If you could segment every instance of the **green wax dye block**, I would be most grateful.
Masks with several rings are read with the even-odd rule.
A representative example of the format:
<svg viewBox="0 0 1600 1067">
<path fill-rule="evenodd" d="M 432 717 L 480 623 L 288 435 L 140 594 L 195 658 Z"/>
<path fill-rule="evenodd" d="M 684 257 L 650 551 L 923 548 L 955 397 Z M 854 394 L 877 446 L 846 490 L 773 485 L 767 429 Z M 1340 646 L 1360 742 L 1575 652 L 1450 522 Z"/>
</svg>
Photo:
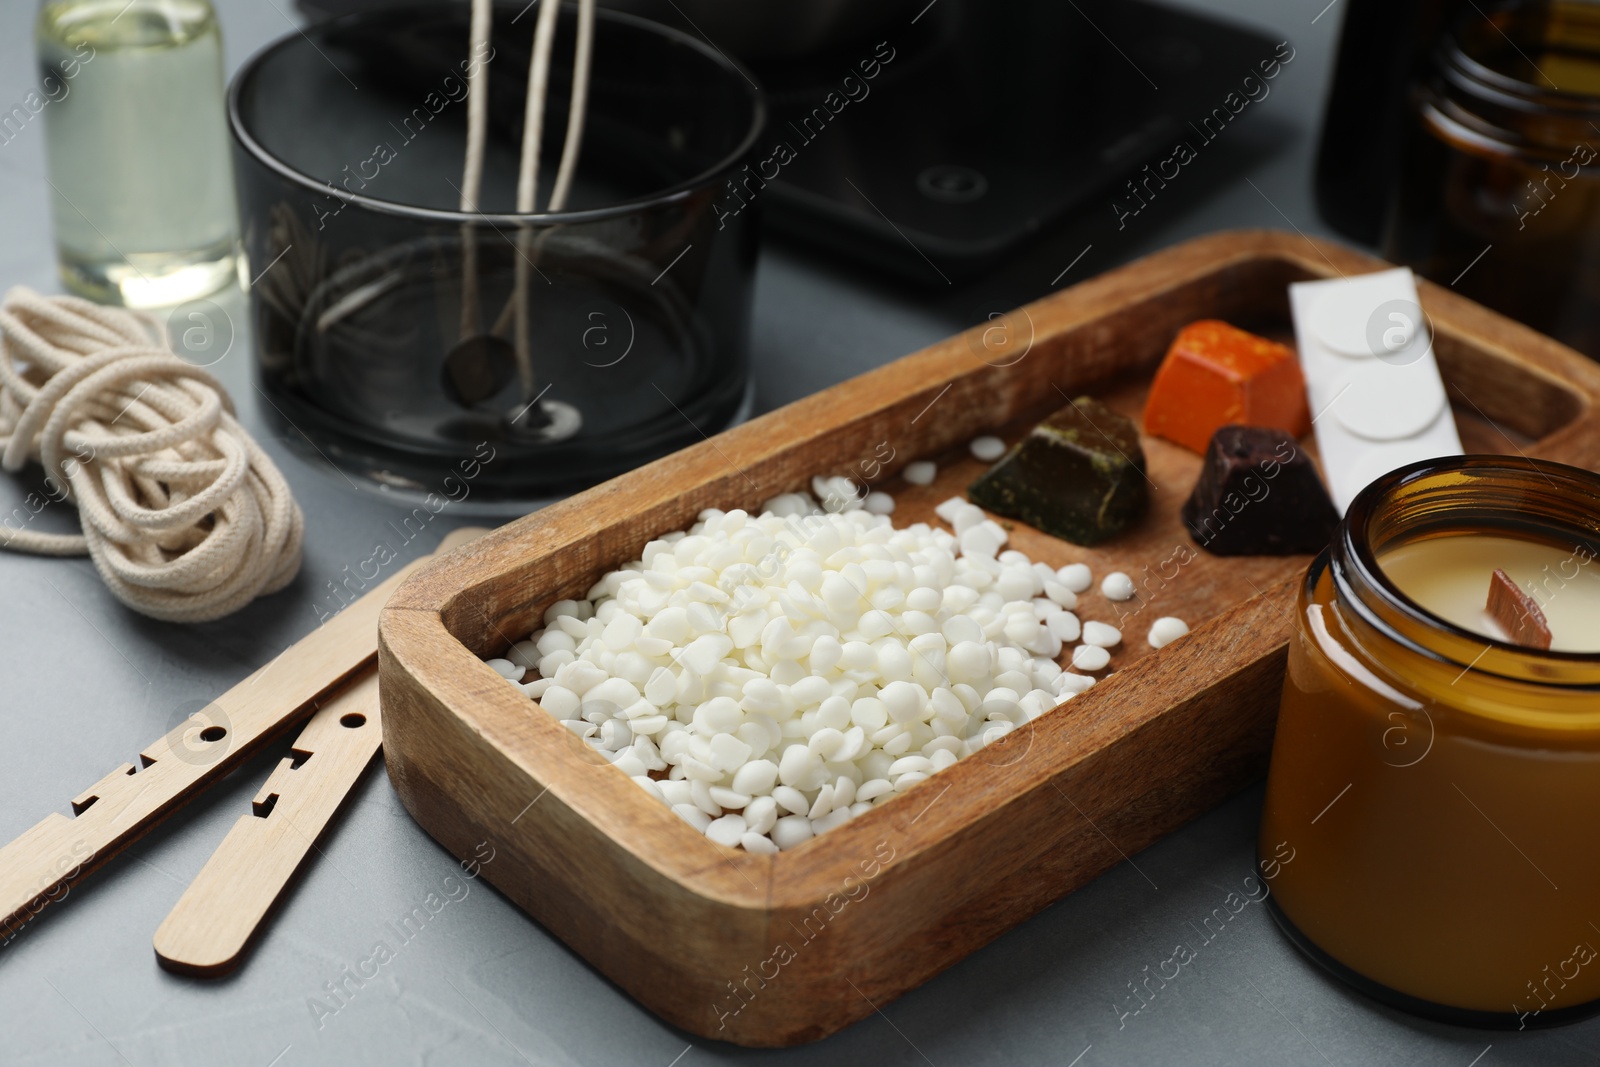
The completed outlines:
<svg viewBox="0 0 1600 1067">
<path fill-rule="evenodd" d="M 1111 538 L 1140 519 L 1148 507 L 1148 484 L 1145 474 L 1145 460 L 1134 423 L 1092 398 L 1081 397 L 1042 422 L 968 489 L 969 500 L 989 511 L 1021 521 L 1049 535 L 1081 545 L 1093 545 Z"/>
</svg>

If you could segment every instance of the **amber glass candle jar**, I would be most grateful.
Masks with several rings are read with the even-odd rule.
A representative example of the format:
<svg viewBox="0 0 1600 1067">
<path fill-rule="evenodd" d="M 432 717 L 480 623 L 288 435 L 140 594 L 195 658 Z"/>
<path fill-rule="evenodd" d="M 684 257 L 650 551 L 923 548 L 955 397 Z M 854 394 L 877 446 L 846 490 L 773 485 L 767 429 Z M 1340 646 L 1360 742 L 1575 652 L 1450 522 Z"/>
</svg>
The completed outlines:
<svg viewBox="0 0 1600 1067">
<path fill-rule="evenodd" d="M 1416 92 L 1415 117 L 1384 242 L 1386 256 L 1595 357 L 1600 357 L 1600 7 L 1592 3 L 1549 1 L 1474 5 L 1438 45 L 1432 74 Z"/>
<path fill-rule="evenodd" d="M 1570 466 L 1480 455 L 1425 461 L 1386 475 L 1357 496 L 1330 547 L 1312 565 L 1300 592 L 1263 813 L 1259 849 L 1264 858 L 1294 850 L 1272 881 L 1274 913 L 1291 939 L 1336 975 L 1395 1006 L 1455 1022 L 1516 1028 L 1550 1025 L 1600 1009 L 1600 744 L 1600 476 Z M 1498 639 L 1488 618 L 1448 620 L 1412 597 L 1434 598 L 1449 581 L 1424 583 L 1428 567 L 1455 568 L 1477 543 L 1517 548 L 1514 577 L 1552 619 L 1553 650 L 1543 651 Z M 1486 598 L 1492 570 L 1473 578 Z M 1385 571 L 1385 558 L 1405 563 Z"/>
</svg>

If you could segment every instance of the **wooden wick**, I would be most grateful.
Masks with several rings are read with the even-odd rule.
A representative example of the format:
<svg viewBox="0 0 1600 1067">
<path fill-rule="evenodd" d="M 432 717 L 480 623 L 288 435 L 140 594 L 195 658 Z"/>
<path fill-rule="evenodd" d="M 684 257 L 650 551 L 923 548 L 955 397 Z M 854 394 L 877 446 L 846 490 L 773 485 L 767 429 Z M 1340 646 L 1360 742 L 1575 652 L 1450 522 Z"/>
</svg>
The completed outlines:
<svg viewBox="0 0 1600 1067">
<path fill-rule="evenodd" d="M 1522 589 L 1500 568 L 1493 572 L 1489 588 L 1486 610 L 1516 644 L 1542 650 L 1550 649 L 1552 637 L 1545 617 L 1536 600 Z"/>
</svg>

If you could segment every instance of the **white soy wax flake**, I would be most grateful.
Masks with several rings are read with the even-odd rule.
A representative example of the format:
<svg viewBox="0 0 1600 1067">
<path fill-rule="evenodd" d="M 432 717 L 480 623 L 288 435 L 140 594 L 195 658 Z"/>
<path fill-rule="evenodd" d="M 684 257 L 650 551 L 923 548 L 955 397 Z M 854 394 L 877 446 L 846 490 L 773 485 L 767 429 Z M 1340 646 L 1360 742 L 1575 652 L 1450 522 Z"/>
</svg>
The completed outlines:
<svg viewBox="0 0 1600 1067">
<path fill-rule="evenodd" d="M 770 797 L 756 797 L 747 805 L 742 813 L 747 823 L 747 834 L 765 835 L 772 830 L 779 815 L 777 803 Z"/>
<path fill-rule="evenodd" d="M 877 778 L 866 782 L 857 788 L 856 795 L 858 801 L 871 801 L 892 794 L 894 788 L 892 782 L 884 778 Z"/>
<path fill-rule="evenodd" d="M 526 671 L 526 667 L 518 665 L 507 659 L 499 658 L 493 658 L 486 661 L 488 665 L 503 677 L 515 682 L 520 682 Z"/>
<path fill-rule="evenodd" d="M 927 486 L 933 483 L 937 474 L 937 465 L 930 461 L 914 461 L 906 465 L 902 472 L 902 476 L 907 483 L 919 486 Z"/>
<path fill-rule="evenodd" d="M 1133 580 L 1125 573 L 1118 571 L 1107 575 L 1101 584 L 1101 592 L 1108 599 L 1114 601 L 1125 601 L 1131 599 L 1135 594 L 1136 589 Z"/>
<path fill-rule="evenodd" d="M 867 494 L 862 504 L 863 509 L 874 515 L 888 515 L 893 513 L 895 509 L 895 500 L 890 494 L 880 491 L 874 491 Z"/>
<path fill-rule="evenodd" d="M 577 693 L 558 684 L 551 684 L 539 699 L 542 708 L 557 718 L 565 720 L 577 713 L 581 701 Z"/>
<path fill-rule="evenodd" d="M 1076 608 L 1078 602 L 1076 593 L 1065 585 L 1052 577 L 1042 583 L 1042 590 L 1046 599 L 1058 606 L 1069 610 Z"/>
<path fill-rule="evenodd" d="M 1063 672 L 1057 679 L 1055 685 L 1058 695 L 1065 697 L 1079 694 L 1088 690 L 1095 684 L 1096 679 L 1090 676 Z"/>
<path fill-rule="evenodd" d="M 1122 641 L 1122 634 L 1117 628 L 1105 623 L 1097 621 L 1089 621 L 1082 624 L 1082 641 L 1087 645 L 1110 649 Z"/>
<path fill-rule="evenodd" d="M 811 838 L 814 833 L 811 820 L 803 815 L 789 815 L 778 819 L 771 832 L 771 837 L 777 848 L 786 850 L 794 847 Z"/>
<path fill-rule="evenodd" d="M 1183 620 L 1175 617 L 1160 617 L 1151 625 L 1148 635 L 1148 642 L 1151 647 L 1158 649 L 1163 647 L 1189 632 L 1189 628 Z"/>
<path fill-rule="evenodd" d="M 963 501 L 963 505 L 956 513 L 954 518 L 950 520 L 951 526 L 958 538 L 970 530 L 986 523 L 986 517 L 982 509 Z"/>
<path fill-rule="evenodd" d="M 1077 641 L 1083 633 L 1079 618 L 1071 611 L 1062 610 L 1052 612 L 1045 617 L 1044 622 L 1051 635 L 1061 642 L 1066 643 Z"/>
<path fill-rule="evenodd" d="M 787 785 L 778 786 L 772 790 L 772 797 L 778 806 L 789 813 L 802 815 L 809 810 L 810 805 L 802 792 Z"/>
<path fill-rule="evenodd" d="M 950 497 L 935 507 L 935 514 L 947 523 L 953 524 L 957 516 L 973 506 L 968 501 L 961 497 Z"/>
<path fill-rule="evenodd" d="M 1061 567 L 1057 572 L 1057 578 L 1061 585 L 1076 594 L 1085 592 L 1093 585 L 1093 577 L 1090 568 L 1085 563 L 1073 563 Z"/>
<path fill-rule="evenodd" d="M 745 820 L 741 815 L 730 814 L 711 820 L 703 831 L 706 837 L 724 846 L 731 847 L 739 845 L 747 827 Z"/>
<path fill-rule="evenodd" d="M 732 788 L 735 792 L 755 796 L 771 795 L 778 780 L 778 767 L 773 761 L 766 759 L 758 759 L 745 764 L 732 775 Z"/>
<path fill-rule="evenodd" d="M 842 825 L 854 816 L 850 808 L 840 808 L 819 819 L 812 820 L 812 828 L 814 834 L 822 833 Z"/>
<path fill-rule="evenodd" d="M 985 522 L 967 529 L 960 534 L 959 543 L 963 554 L 992 560 L 999 549 L 1005 542 L 1006 536 L 1002 528 L 991 522 Z"/>
<path fill-rule="evenodd" d="M 740 846 L 749 852 L 761 854 L 777 854 L 781 849 L 769 838 L 762 833 L 747 832 L 741 836 L 739 842 Z"/>
<path fill-rule="evenodd" d="M 1074 650 L 1072 658 L 1072 665 L 1075 669 L 1083 671 L 1098 671 L 1103 669 L 1109 664 L 1110 654 L 1105 648 L 1092 645 L 1081 645 Z"/>
<path fill-rule="evenodd" d="M 985 462 L 992 462 L 997 460 L 1005 454 L 1007 446 L 1001 438 L 990 435 L 985 435 L 974 439 L 969 444 L 969 451 L 976 458 Z"/>
</svg>

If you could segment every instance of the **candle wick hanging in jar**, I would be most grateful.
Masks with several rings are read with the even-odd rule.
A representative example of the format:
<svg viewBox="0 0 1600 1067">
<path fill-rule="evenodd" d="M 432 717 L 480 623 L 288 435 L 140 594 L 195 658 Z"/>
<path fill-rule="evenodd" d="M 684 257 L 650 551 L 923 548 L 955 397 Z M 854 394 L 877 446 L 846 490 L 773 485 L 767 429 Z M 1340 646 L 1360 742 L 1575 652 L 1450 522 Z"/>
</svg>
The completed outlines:
<svg viewBox="0 0 1600 1067">
<path fill-rule="evenodd" d="M 1491 618 L 1503 629 L 1513 643 L 1542 650 L 1549 650 L 1552 640 L 1552 635 L 1540 606 L 1534 598 L 1523 590 L 1501 569 L 1495 569 L 1490 581 L 1486 609 Z"/>
<path fill-rule="evenodd" d="M 464 213 L 477 212 L 481 187 L 486 134 L 489 81 L 487 63 L 486 59 L 468 67 L 468 120 L 467 143 L 459 201 L 459 210 Z M 461 225 L 462 260 L 460 337 L 463 341 L 476 335 L 479 331 L 477 277 L 476 230 L 470 222 Z M 470 58 L 484 57 L 489 52 L 493 0 L 472 0 L 470 28 Z"/>
<path fill-rule="evenodd" d="M 534 37 L 525 110 L 515 207 L 518 214 L 529 215 L 536 209 L 544 114 L 554 36 L 559 6 L 554 0 L 541 0 Z M 532 363 L 527 289 L 532 268 L 530 230 L 525 222 L 518 227 L 516 238 L 517 258 L 514 264 L 514 325 L 513 342 L 525 399 L 533 396 L 536 383 Z"/>
<path fill-rule="evenodd" d="M 526 106 L 516 208 L 519 214 L 531 214 L 536 210 L 539 164 L 552 49 L 559 6 L 555 0 L 542 0 L 534 41 Z M 578 26 L 566 137 L 547 211 L 563 210 L 576 166 L 585 115 L 595 0 L 579 0 Z M 530 240 L 530 229 L 523 225 L 518 232 L 518 258 L 515 264 L 514 344 L 526 397 L 533 397 L 536 383 L 532 364 L 528 291 L 535 258 L 545 242 L 542 235 L 536 245 Z"/>
<path fill-rule="evenodd" d="M 577 410 L 555 401 L 542 401 L 532 358 L 528 290 L 535 265 L 550 230 L 530 240 L 530 228 L 524 224 L 517 229 L 513 292 L 491 328 L 490 336 L 499 336 L 514 322 L 513 348 L 524 404 L 511 420 L 539 430 L 539 435 L 552 441 L 569 437 L 582 425 Z M 536 211 L 539 161 L 556 21 L 559 14 L 559 0 L 543 0 L 535 28 L 524 119 L 515 211 L 528 216 Z M 493 0 L 473 0 L 470 34 L 473 57 L 484 56 L 469 75 L 468 135 L 459 210 L 481 213 L 477 201 L 481 186 L 486 134 L 489 48 Z M 562 211 L 574 179 L 585 121 L 595 17 L 595 0 L 579 0 L 574 62 L 566 134 L 546 211 Z M 462 280 L 461 339 L 455 348 L 471 355 L 478 352 L 479 312 L 476 236 L 470 223 L 462 224 Z"/>
</svg>

